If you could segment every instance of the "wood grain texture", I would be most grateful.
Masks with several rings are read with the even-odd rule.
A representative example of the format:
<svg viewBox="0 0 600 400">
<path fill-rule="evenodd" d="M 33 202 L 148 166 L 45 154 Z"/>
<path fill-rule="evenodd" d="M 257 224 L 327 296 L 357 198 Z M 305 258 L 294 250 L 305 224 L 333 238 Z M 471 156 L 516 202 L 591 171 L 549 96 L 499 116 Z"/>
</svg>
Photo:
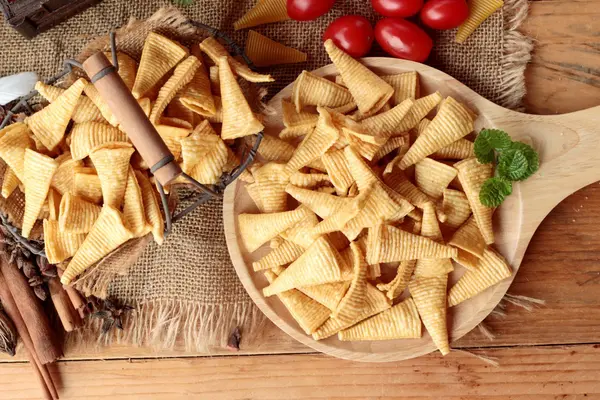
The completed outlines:
<svg viewBox="0 0 600 400">
<path fill-rule="evenodd" d="M 497 106 L 446 74 L 427 66 L 393 58 L 365 58 L 360 61 L 379 75 L 391 75 L 409 71 L 418 71 L 422 97 L 438 90 L 444 96 L 451 96 L 467 105 L 478 114 L 475 124 L 476 132 L 485 127 L 506 130 L 514 139 L 531 141 L 540 156 L 540 170 L 525 182 L 514 185 L 513 193 L 494 214 L 495 247 L 507 260 L 513 269 L 513 276 L 503 281 L 475 297 L 449 310 L 449 333 L 451 340 L 459 339 L 478 325 L 489 314 L 502 298 L 515 277 L 529 243 L 538 226 L 551 210 L 564 199 L 586 185 L 600 179 L 600 111 L 600 107 L 558 116 L 541 116 L 518 113 Z M 264 255 L 268 245 L 263 246 L 263 251 L 247 252 L 238 231 L 237 216 L 243 213 L 258 213 L 257 208 L 245 188 L 245 183 L 239 181 L 226 189 L 224 201 L 224 218 L 225 234 L 232 262 L 240 279 L 250 296 L 267 317 L 292 337 L 319 351 L 342 358 L 371 362 L 394 361 L 421 356 L 436 349 L 427 332 L 421 339 L 384 341 L 343 342 L 334 337 L 319 341 L 307 336 L 276 297 L 263 298 L 262 290 L 267 284 L 263 274 L 253 272 L 252 263 Z M 276 135 L 283 128 L 281 106 L 282 99 L 291 97 L 292 84 L 273 97 L 268 106 L 275 111 L 265 119 L 265 132 Z M 338 72 L 333 64 L 318 69 L 312 73 L 333 79 Z M 450 283 L 457 281 L 465 270 L 458 267 L 450 276 Z"/>
<path fill-rule="evenodd" d="M 61 362 L 57 366 L 62 379 L 61 399 L 164 399 L 185 398 L 219 400 L 252 399 L 376 399 L 385 398 L 414 399 L 425 398 L 446 399 L 525 400 L 598 398 L 600 394 L 600 345 L 580 345 L 561 347 L 525 347 L 477 350 L 473 352 L 496 360 L 501 366 L 494 367 L 465 352 L 453 352 L 444 358 L 438 355 L 428 355 L 409 361 L 379 364 L 366 364 L 340 360 L 325 356 L 303 355 L 144 360 L 129 361 Z M 6 365 L 0 366 L 0 398 L 33 399 L 38 398 L 38 389 L 28 375 L 27 364 Z"/>
</svg>

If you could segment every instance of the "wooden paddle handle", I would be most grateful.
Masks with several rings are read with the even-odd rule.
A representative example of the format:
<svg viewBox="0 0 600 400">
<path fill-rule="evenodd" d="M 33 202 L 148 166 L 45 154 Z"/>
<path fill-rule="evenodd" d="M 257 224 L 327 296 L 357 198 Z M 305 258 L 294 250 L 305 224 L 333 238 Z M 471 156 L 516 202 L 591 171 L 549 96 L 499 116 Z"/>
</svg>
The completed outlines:
<svg viewBox="0 0 600 400">
<path fill-rule="evenodd" d="M 162 185 L 166 185 L 181 175 L 182 171 L 168 148 L 155 128 L 152 124 L 111 63 L 102 52 L 98 52 L 87 59 L 83 64 L 83 68 L 102 97 L 137 150 L 150 167 L 153 174 Z"/>
</svg>

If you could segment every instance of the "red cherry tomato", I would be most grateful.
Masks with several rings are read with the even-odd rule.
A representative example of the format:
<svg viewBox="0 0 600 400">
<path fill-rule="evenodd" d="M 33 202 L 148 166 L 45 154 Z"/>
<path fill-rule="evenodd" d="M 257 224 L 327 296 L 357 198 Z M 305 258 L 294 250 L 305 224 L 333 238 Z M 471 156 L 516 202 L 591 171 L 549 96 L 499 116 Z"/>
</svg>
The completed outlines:
<svg viewBox="0 0 600 400">
<path fill-rule="evenodd" d="M 469 17 L 469 8 L 467 2 L 464 0 L 430 0 L 425 5 L 421 11 L 420 18 L 425 25 L 431 28 L 439 30 L 444 30 L 456 28 L 464 22 Z"/>
<path fill-rule="evenodd" d="M 386 52 L 395 57 L 406 59 L 419 62 L 424 62 L 428 57 L 433 46 L 433 42 L 426 32 L 413 23 L 399 18 L 385 18 L 377 22 L 375 29 L 375 37 L 377 41 Z"/>
<path fill-rule="evenodd" d="M 349 15 L 338 18 L 331 23 L 324 33 L 323 40 L 332 39 L 337 46 L 353 57 L 357 58 L 362 57 L 370 51 L 374 38 L 373 28 L 368 20 L 364 17 L 356 15 Z"/>
<path fill-rule="evenodd" d="M 423 0 L 371 0 L 372 6 L 375 11 L 383 16 L 392 17 L 400 17 L 404 18 L 416 15 L 423 6 Z"/>
<path fill-rule="evenodd" d="M 302 21 L 314 20 L 328 12 L 333 6 L 336 0 L 287 0 L 287 10 L 289 17 L 295 20 Z"/>
</svg>

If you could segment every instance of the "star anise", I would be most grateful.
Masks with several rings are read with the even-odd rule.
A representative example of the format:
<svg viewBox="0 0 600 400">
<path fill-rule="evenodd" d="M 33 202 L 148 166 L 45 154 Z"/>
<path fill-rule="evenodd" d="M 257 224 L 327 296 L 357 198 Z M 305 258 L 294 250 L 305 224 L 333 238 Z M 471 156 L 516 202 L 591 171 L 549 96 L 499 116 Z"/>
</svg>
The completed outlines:
<svg viewBox="0 0 600 400">
<path fill-rule="evenodd" d="M 114 298 L 109 298 L 98 304 L 99 310 L 93 313 L 92 316 L 103 320 L 102 331 L 103 335 L 107 333 L 115 327 L 121 330 L 123 329 L 123 316 L 128 312 L 134 309 L 134 307 L 125 304 Z"/>
</svg>

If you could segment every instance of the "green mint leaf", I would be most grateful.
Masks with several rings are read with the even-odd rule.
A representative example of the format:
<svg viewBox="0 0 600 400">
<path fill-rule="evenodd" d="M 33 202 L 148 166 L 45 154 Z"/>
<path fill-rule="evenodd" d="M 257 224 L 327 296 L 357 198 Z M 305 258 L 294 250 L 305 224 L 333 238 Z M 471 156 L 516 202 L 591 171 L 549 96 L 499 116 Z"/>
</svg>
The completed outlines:
<svg viewBox="0 0 600 400">
<path fill-rule="evenodd" d="M 474 151 L 477 158 L 480 163 L 486 164 L 494 161 L 494 150 L 499 151 L 499 152 L 509 148 L 512 142 L 509 135 L 504 131 L 493 129 L 485 129 L 480 132 L 475 141 L 474 146 Z"/>
<path fill-rule="evenodd" d="M 498 159 L 497 170 L 498 176 L 509 181 L 515 181 L 522 180 L 527 176 L 529 165 L 528 160 L 523 151 L 518 148 L 513 148 L 511 147 L 501 153 Z"/>
<path fill-rule="evenodd" d="M 527 161 L 527 168 L 524 174 L 512 180 L 519 181 L 524 180 L 528 178 L 534 174 L 539 168 L 540 162 L 538 153 L 534 150 L 531 146 L 521 142 L 512 142 L 510 149 L 518 151 L 523 154 Z"/>
<path fill-rule="evenodd" d="M 505 197 L 512 193 L 512 183 L 501 178 L 494 177 L 485 181 L 480 191 L 480 196 L 479 194 L 480 201 L 484 206 L 492 208 L 497 207 L 504 201 Z"/>
</svg>

